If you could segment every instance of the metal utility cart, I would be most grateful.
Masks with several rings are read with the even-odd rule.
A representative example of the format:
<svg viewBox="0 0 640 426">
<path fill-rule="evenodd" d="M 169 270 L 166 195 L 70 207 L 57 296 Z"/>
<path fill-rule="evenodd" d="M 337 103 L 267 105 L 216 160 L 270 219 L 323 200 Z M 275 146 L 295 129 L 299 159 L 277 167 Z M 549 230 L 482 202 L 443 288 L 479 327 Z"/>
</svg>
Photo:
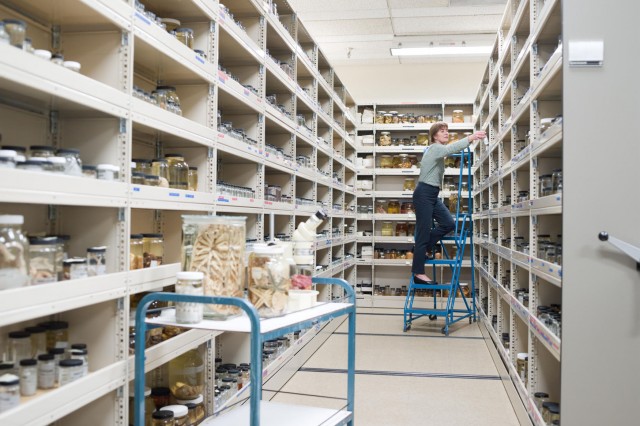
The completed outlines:
<svg viewBox="0 0 640 426">
<path fill-rule="evenodd" d="M 353 425 L 355 356 L 355 294 L 350 284 L 343 280 L 334 278 L 312 278 L 315 285 L 340 285 L 346 293 L 346 302 L 341 303 L 333 302 L 319 304 L 311 308 L 291 313 L 281 317 L 261 320 L 255 308 L 245 299 L 230 297 L 193 296 L 159 292 L 146 295 L 139 303 L 136 313 L 135 369 L 135 426 L 144 426 L 144 398 L 145 376 L 144 371 L 145 357 L 144 336 L 148 325 L 170 325 L 230 332 L 250 333 L 251 368 L 250 373 L 250 402 L 216 416 L 207 419 L 200 424 L 218 426 L 218 425 L 283 426 Z M 338 410 L 262 401 L 262 346 L 264 342 L 301 329 L 310 327 L 319 322 L 338 317 L 348 314 L 348 352 L 347 405 L 346 410 Z M 183 302 L 229 305 L 238 306 L 247 314 L 223 321 L 204 320 L 200 323 L 191 325 L 177 324 L 171 315 L 146 320 L 146 313 L 151 301 L 160 301 Z"/>
<path fill-rule="evenodd" d="M 471 196 L 467 196 L 467 213 L 461 213 L 462 183 L 466 177 L 468 191 L 470 195 L 472 186 L 471 163 L 471 152 L 468 148 L 452 156 L 460 158 L 460 168 L 458 186 L 458 195 L 455 219 L 455 229 L 452 235 L 443 237 L 441 241 L 452 241 L 456 247 L 456 256 L 451 259 L 443 243 L 444 259 L 427 260 L 425 264 L 433 267 L 434 284 L 418 284 L 414 282 L 413 275 L 411 273 L 408 292 L 405 300 L 404 313 L 403 332 L 410 330 L 412 322 L 427 315 L 431 321 L 440 317 L 445 317 L 445 325 L 441 330 L 443 334 L 448 335 L 450 326 L 459 321 L 468 318 L 470 323 L 476 321 L 475 282 L 473 272 L 471 276 L 469 299 L 465 296 L 460 286 L 460 276 L 465 250 L 468 244 L 471 251 L 471 269 L 474 270 L 473 240 L 473 233 L 471 216 L 473 200 Z M 431 290 L 433 294 L 433 308 L 415 308 L 414 303 L 416 290 Z M 449 266 L 451 270 L 451 281 L 447 283 L 438 283 L 437 266 Z M 438 299 L 446 292 L 446 308 L 438 308 Z M 456 296 L 459 292 L 464 307 L 457 309 L 455 308 Z"/>
</svg>

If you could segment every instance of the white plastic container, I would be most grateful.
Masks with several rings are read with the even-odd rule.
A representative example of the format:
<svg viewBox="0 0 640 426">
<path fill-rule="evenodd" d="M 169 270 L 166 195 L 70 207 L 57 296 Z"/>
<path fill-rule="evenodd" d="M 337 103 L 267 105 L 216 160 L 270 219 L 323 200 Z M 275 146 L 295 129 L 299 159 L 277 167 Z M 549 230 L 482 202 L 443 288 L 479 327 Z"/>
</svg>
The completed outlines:
<svg viewBox="0 0 640 426">
<path fill-rule="evenodd" d="M 317 302 L 317 297 L 319 292 L 315 290 L 289 290 L 289 298 L 287 308 L 287 312 L 293 312 L 313 307 Z"/>
</svg>

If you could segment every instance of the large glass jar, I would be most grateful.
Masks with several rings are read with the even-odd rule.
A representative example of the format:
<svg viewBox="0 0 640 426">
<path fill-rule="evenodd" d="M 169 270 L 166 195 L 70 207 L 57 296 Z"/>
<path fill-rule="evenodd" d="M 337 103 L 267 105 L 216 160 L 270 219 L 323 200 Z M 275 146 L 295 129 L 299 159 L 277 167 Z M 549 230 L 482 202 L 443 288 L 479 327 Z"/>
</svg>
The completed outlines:
<svg viewBox="0 0 640 426">
<path fill-rule="evenodd" d="M 458 194 L 459 193 L 455 192 L 449 195 L 449 211 L 454 214 L 457 213 L 458 199 Z"/>
<path fill-rule="evenodd" d="M 375 205 L 375 213 L 378 214 L 386 214 L 387 212 L 387 205 L 386 201 L 382 200 L 376 200 Z"/>
<path fill-rule="evenodd" d="M 20 215 L 0 215 L 0 290 L 28 286 L 31 280 L 30 275 L 30 249 L 28 241 L 22 232 L 22 225 L 25 219 Z"/>
<path fill-rule="evenodd" d="M 390 155 L 381 155 L 380 157 L 380 161 L 379 166 L 382 168 L 393 168 L 393 157 Z"/>
<path fill-rule="evenodd" d="M 163 234 L 155 233 L 142 234 L 143 238 L 143 267 L 146 268 L 159 266 L 163 264 L 164 250 L 164 243 Z"/>
<path fill-rule="evenodd" d="M 390 214 L 400 214 L 400 204 L 398 200 L 392 199 L 393 200 L 389 200 L 387 207 L 387 213 Z"/>
<path fill-rule="evenodd" d="M 396 224 L 395 231 L 395 236 L 398 237 L 404 237 L 408 236 L 407 231 L 407 223 L 405 222 L 399 222 Z"/>
<path fill-rule="evenodd" d="M 417 144 L 425 146 L 429 144 L 429 134 L 427 133 L 419 133 L 417 137 Z"/>
<path fill-rule="evenodd" d="M 175 288 L 176 294 L 195 295 L 204 296 L 203 285 L 204 274 L 201 272 L 179 272 L 176 274 L 177 282 Z M 199 303 L 181 302 L 176 302 L 176 322 L 180 324 L 193 324 L 202 321 L 203 317 L 203 304 Z"/>
<path fill-rule="evenodd" d="M 9 355 L 11 360 L 16 364 L 20 361 L 24 359 L 32 358 L 32 349 L 31 342 L 30 333 L 25 331 L 16 331 L 8 333 L 9 341 Z"/>
<path fill-rule="evenodd" d="M 543 197 L 544 196 L 552 195 L 554 193 L 553 188 L 553 178 L 551 174 L 547 174 L 545 175 L 541 175 L 539 180 L 540 184 L 540 191 L 539 196 Z"/>
<path fill-rule="evenodd" d="M 400 213 L 403 214 L 415 214 L 415 210 L 414 203 L 412 202 L 404 202 L 401 204 Z"/>
<path fill-rule="evenodd" d="M 188 182 L 189 165 L 186 163 L 182 154 L 166 154 L 165 157 L 168 163 L 169 177 L 169 187 L 171 188 L 187 190 L 189 181 Z"/>
<path fill-rule="evenodd" d="M 379 145 L 382 146 L 390 146 L 391 144 L 391 139 L 390 132 L 380 132 L 379 141 Z"/>
<path fill-rule="evenodd" d="M 47 340 L 47 350 L 49 351 L 52 349 L 66 349 L 68 345 L 68 330 L 69 326 L 68 322 L 64 321 L 50 321 L 48 322 L 37 324 L 46 328 Z"/>
<path fill-rule="evenodd" d="M 464 114 L 463 110 L 454 110 L 452 116 L 452 123 L 464 123 Z"/>
<path fill-rule="evenodd" d="M 175 426 L 174 416 L 172 411 L 159 410 L 153 413 L 151 421 L 151 426 Z"/>
<path fill-rule="evenodd" d="M 261 317 L 274 317 L 284 314 L 288 300 L 288 293 L 291 286 L 290 277 L 296 272 L 291 270 L 289 263 L 284 259 L 282 247 L 256 244 L 253 252 L 249 255 L 248 268 L 248 290 L 250 302 L 254 305 Z"/>
<path fill-rule="evenodd" d="M 414 191 L 416 186 L 415 182 L 415 178 L 405 178 L 404 180 L 403 187 L 403 191 Z"/>
<path fill-rule="evenodd" d="M 160 408 L 163 411 L 169 411 L 173 412 L 174 418 L 174 426 L 185 426 L 190 425 L 188 417 L 188 408 L 183 405 L 171 405 Z"/>
<path fill-rule="evenodd" d="M 401 161 L 402 161 L 399 155 L 396 155 L 392 156 L 392 162 L 393 168 L 401 168 Z"/>
<path fill-rule="evenodd" d="M 393 114 L 389 113 L 385 113 L 387 114 L 384 114 L 384 124 L 392 124 L 393 120 Z"/>
<path fill-rule="evenodd" d="M 377 111 L 376 118 L 376 124 L 384 124 L 384 116 L 386 113 L 386 111 Z"/>
<path fill-rule="evenodd" d="M 412 165 L 410 160 L 408 154 L 399 154 L 400 166 L 400 168 L 411 168 Z"/>
<path fill-rule="evenodd" d="M 169 373 L 169 386 L 172 394 L 175 399 L 191 399 L 200 394 L 204 391 L 204 385 L 205 369 L 204 362 L 202 357 L 197 349 L 193 349 L 171 360 L 168 367 Z"/>
<path fill-rule="evenodd" d="M 103 275 L 107 273 L 107 246 L 98 246 L 96 247 L 89 247 L 87 250 L 87 273 L 89 277 Z"/>
<path fill-rule="evenodd" d="M 244 291 L 245 256 L 246 234 L 246 217 L 236 216 L 232 217 L 228 216 L 183 215 L 181 263 L 183 271 L 198 271 L 204 273 L 204 294 L 208 296 L 218 296 L 243 297 Z M 240 308 L 234 306 L 220 305 L 204 305 L 204 316 L 221 319 L 240 314 Z"/>
<path fill-rule="evenodd" d="M 385 221 L 382 223 L 381 232 L 381 236 L 388 237 L 392 237 L 394 234 L 394 230 L 393 223 L 390 221 Z"/>
<path fill-rule="evenodd" d="M 191 191 L 197 191 L 198 183 L 198 168 L 196 167 L 192 166 L 188 167 L 188 190 Z"/>
<path fill-rule="evenodd" d="M 25 21 L 14 19 L 4 19 L 3 22 L 5 31 L 9 34 L 10 40 L 10 45 L 17 47 L 22 48 L 26 35 L 26 31 L 27 25 Z"/>
<path fill-rule="evenodd" d="M 143 246 L 143 234 L 130 234 L 130 270 L 142 269 L 144 267 L 143 260 L 144 253 Z"/>
<path fill-rule="evenodd" d="M 31 282 L 34 284 L 48 283 L 57 281 L 57 261 L 58 241 L 58 237 L 30 237 L 30 260 Z"/>
<path fill-rule="evenodd" d="M 194 36 L 193 29 L 189 28 L 182 27 L 175 30 L 175 36 L 179 41 L 187 46 L 191 49 L 193 49 Z"/>
<path fill-rule="evenodd" d="M 162 184 L 159 186 L 168 187 L 169 177 L 169 166 L 167 160 L 161 158 L 157 158 L 152 161 L 150 170 L 147 174 L 155 175 L 160 177 L 160 178 L 165 180 L 166 185 Z"/>
</svg>

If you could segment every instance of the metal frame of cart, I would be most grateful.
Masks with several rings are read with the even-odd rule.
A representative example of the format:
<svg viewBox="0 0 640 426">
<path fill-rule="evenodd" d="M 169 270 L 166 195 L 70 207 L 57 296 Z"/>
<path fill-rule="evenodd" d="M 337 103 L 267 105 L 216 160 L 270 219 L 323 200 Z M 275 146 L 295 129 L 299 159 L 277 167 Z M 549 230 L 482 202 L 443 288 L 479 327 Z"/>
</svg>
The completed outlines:
<svg viewBox="0 0 640 426">
<path fill-rule="evenodd" d="M 445 259 L 429 260 L 424 263 L 433 267 L 433 276 L 437 283 L 437 266 L 448 265 L 452 272 L 451 282 L 445 284 L 418 284 L 414 282 L 413 275 L 411 273 L 408 292 L 405 300 L 404 313 L 403 332 L 410 330 L 412 322 L 424 316 L 428 316 L 430 320 L 434 320 L 441 316 L 445 318 L 445 325 L 441 330 L 443 334 L 449 335 L 449 326 L 468 317 L 470 323 L 476 321 L 475 274 L 471 274 L 470 301 L 460 289 L 460 276 L 467 238 L 471 239 L 469 243 L 471 253 L 471 267 L 473 272 L 474 263 L 473 242 L 473 227 L 471 215 L 473 210 L 473 200 L 470 195 L 467 200 L 468 213 L 461 214 L 462 184 L 464 177 L 464 170 L 465 166 L 468 172 L 466 176 L 469 195 L 472 187 L 471 162 L 471 151 L 467 148 L 459 153 L 451 156 L 460 157 L 460 169 L 458 185 L 458 196 L 456 209 L 455 228 L 453 235 L 443 237 L 441 241 L 453 241 L 457 248 L 455 259 L 450 259 L 444 244 L 443 246 Z M 414 308 L 415 291 L 420 289 L 433 290 L 433 308 Z M 446 302 L 446 309 L 437 309 L 437 292 L 443 293 L 446 289 L 449 293 Z M 456 295 L 459 290 L 464 309 L 455 309 Z"/>
<path fill-rule="evenodd" d="M 205 320 L 197 324 L 176 324 L 161 318 L 155 318 L 152 324 L 169 324 L 192 328 L 201 328 L 250 333 L 251 368 L 250 373 L 250 404 L 248 413 L 241 412 L 246 405 L 205 420 L 202 424 L 211 425 L 228 425 L 247 424 L 253 426 L 288 425 L 282 417 L 271 420 L 266 417 L 270 413 L 277 412 L 281 413 L 289 407 L 293 410 L 298 409 L 305 410 L 305 419 L 317 419 L 317 425 L 353 425 L 355 370 L 355 294 L 350 284 L 342 279 L 332 278 L 313 278 L 312 282 L 317 285 L 338 285 L 344 288 L 348 303 L 324 303 L 309 309 L 295 312 L 281 317 L 261 320 L 255 307 L 245 299 L 230 297 L 197 296 L 158 292 L 146 295 L 140 302 L 136 311 L 135 368 L 135 426 L 144 426 L 145 349 L 143 337 L 147 329 L 146 314 L 151 301 L 164 301 L 230 305 L 240 307 L 248 315 L 224 321 L 215 321 Z M 262 342 L 311 326 L 320 322 L 348 314 L 348 329 L 347 410 L 335 410 L 274 403 L 262 401 Z M 308 425 L 299 419 L 290 419 L 292 425 Z M 237 423 L 241 417 L 245 423 Z"/>
</svg>

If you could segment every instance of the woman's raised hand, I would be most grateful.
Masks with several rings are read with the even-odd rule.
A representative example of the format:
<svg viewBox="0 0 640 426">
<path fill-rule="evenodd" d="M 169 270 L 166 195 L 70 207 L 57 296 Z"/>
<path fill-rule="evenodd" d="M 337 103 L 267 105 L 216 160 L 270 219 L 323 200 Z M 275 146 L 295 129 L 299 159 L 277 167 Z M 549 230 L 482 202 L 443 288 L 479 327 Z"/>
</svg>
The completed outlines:
<svg viewBox="0 0 640 426">
<path fill-rule="evenodd" d="M 480 140 L 487 138 L 485 137 L 487 136 L 485 131 L 477 131 L 468 137 L 469 141 Z"/>
</svg>

